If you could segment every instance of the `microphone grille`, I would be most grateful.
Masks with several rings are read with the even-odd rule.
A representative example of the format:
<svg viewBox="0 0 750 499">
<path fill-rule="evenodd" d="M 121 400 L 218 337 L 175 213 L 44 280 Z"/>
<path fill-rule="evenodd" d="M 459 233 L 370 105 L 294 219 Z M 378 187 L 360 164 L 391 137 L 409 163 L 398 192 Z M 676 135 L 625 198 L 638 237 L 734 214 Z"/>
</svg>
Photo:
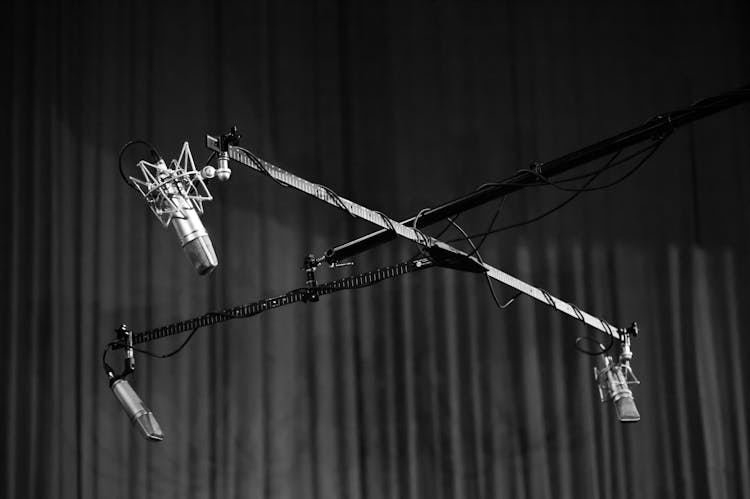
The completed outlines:
<svg viewBox="0 0 750 499">
<path fill-rule="evenodd" d="M 143 435 L 148 439 L 154 441 L 160 441 L 164 439 L 164 434 L 159 424 L 155 418 L 152 412 L 148 411 L 135 418 L 134 423 L 139 426 Z"/>
<path fill-rule="evenodd" d="M 183 248 L 186 254 L 198 273 L 201 275 L 206 275 L 213 271 L 218 265 L 218 261 L 210 239 L 208 235 L 203 235 L 193 239 L 184 245 Z"/>
<path fill-rule="evenodd" d="M 628 396 L 623 396 L 613 400 L 617 417 L 620 422 L 627 423 L 636 422 L 640 421 L 640 415 L 637 409 L 633 398 Z"/>
</svg>

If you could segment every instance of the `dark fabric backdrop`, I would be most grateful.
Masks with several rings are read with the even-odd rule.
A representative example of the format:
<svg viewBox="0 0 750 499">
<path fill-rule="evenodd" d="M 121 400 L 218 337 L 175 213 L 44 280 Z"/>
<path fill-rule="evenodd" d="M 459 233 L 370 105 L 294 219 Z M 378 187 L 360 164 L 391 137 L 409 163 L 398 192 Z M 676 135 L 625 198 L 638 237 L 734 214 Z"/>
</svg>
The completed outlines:
<svg viewBox="0 0 750 499">
<path fill-rule="evenodd" d="M 592 374 L 593 360 L 572 348 L 576 336 L 592 333 L 544 306 L 521 297 L 505 311 L 496 310 L 481 277 L 434 269 L 368 288 L 200 331 L 180 356 L 154 362 L 139 354 L 132 384 L 153 410 L 168 436 L 159 444 L 148 443 L 135 433 L 109 390 L 100 362 L 102 348 L 122 321 L 138 331 L 302 286 L 301 259 L 371 230 L 366 224 L 237 166 L 228 184 L 216 185 L 203 218 L 219 255 L 220 267 L 206 279 L 193 274 L 171 230 L 164 230 L 117 174 L 116 153 L 128 139 L 148 138 L 170 159 L 188 139 L 197 160 L 205 159 L 204 135 L 240 126 L 244 144 L 267 159 L 368 206 L 402 219 L 539 160 L 548 160 L 638 124 L 656 114 L 750 82 L 750 5 L 744 0 L 600 2 L 583 1 L 239 2 L 11 2 L 0 18 L 3 177 L 0 324 L 4 360 L 0 365 L 0 497 L 14 497 L 525 498 L 750 498 L 750 460 L 746 388 L 750 211 L 750 113 L 746 105 L 679 130 L 639 173 L 613 189 L 587 194 L 543 222 L 487 239 L 483 258 L 619 325 L 640 322 L 633 364 L 642 384 L 634 391 L 643 421 L 630 427 L 617 424 L 611 406 L 599 404 Z M 507 224 L 537 214 L 565 197 L 554 189 L 536 188 L 508 198 L 500 219 Z M 404 259 L 416 250 L 411 243 L 395 243 L 357 258 L 357 266 L 318 272 L 322 281 Z M 471 233 L 486 226 L 495 206 L 487 206 L 458 219 Z M 182 337 L 148 345 L 164 353 Z"/>
</svg>

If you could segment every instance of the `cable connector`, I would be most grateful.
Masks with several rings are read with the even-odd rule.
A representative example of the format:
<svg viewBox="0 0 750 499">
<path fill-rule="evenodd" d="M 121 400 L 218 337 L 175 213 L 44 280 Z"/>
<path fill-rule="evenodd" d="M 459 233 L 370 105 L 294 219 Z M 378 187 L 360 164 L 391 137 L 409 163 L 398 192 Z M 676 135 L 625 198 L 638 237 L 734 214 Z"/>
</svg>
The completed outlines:
<svg viewBox="0 0 750 499">
<path fill-rule="evenodd" d="M 110 376 L 112 380 L 124 378 L 135 371 L 135 363 L 133 345 L 133 333 L 124 323 L 114 330 L 116 331 L 118 341 L 125 347 L 124 368 L 122 373 L 114 377 Z"/>
<path fill-rule="evenodd" d="M 304 302 L 315 302 L 319 301 L 318 286 L 315 275 L 315 272 L 320 263 L 313 254 L 310 254 L 305 257 L 303 264 L 303 269 L 306 275 L 306 284 L 308 288 L 308 292 L 304 298 Z"/>
<path fill-rule="evenodd" d="M 329 268 L 337 268 L 349 266 L 354 266 L 356 262 L 350 261 L 346 261 L 344 262 L 334 262 L 329 264 Z"/>
</svg>

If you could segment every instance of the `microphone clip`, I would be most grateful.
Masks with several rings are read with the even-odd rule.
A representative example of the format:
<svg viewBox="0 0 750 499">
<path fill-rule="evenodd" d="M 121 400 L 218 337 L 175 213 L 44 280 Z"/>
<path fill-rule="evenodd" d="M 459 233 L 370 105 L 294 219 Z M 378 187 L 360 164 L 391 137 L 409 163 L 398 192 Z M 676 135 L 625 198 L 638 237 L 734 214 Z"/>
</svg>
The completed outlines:
<svg viewBox="0 0 750 499">
<path fill-rule="evenodd" d="M 318 284 L 315 275 L 316 268 L 322 263 L 317 260 L 313 254 L 310 254 L 305 257 L 303 264 L 303 269 L 305 272 L 306 278 L 307 292 L 302 300 L 305 302 L 315 302 L 319 301 Z"/>
<path fill-rule="evenodd" d="M 641 384 L 628 363 L 618 362 L 614 362 L 612 356 L 603 356 L 605 366 L 601 368 L 594 367 L 595 380 L 597 381 L 599 392 L 601 402 L 606 402 L 611 399 L 616 399 L 628 393 L 632 399 L 632 392 L 627 385 L 636 384 Z"/>
<path fill-rule="evenodd" d="M 109 378 L 110 386 L 116 381 L 124 378 L 135 372 L 135 363 L 133 345 L 133 333 L 125 324 L 121 324 L 115 331 L 117 335 L 117 344 L 120 346 L 115 348 L 125 348 L 124 366 L 122 372 L 117 374 L 107 365 L 107 374 Z"/>
<path fill-rule="evenodd" d="M 196 169 L 189 146 L 188 142 L 184 142 L 178 159 L 171 161 L 169 166 L 161 159 L 156 163 L 150 163 L 142 159 L 138 164 L 143 178 L 130 177 L 130 181 L 143 196 L 151 210 L 165 228 L 175 219 L 189 220 L 192 213 L 203 214 L 203 202 L 213 200 L 200 171 Z"/>
<path fill-rule="evenodd" d="M 239 140 L 241 136 L 238 132 L 237 126 L 233 126 L 227 134 L 224 134 L 219 137 L 219 141 L 218 168 L 215 173 L 216 177 L 221 181 L 225 181 L 229 179 L 231 175 L 231 171 L 229 167 L 229 146 L 239 146 Z"/>
</svg>

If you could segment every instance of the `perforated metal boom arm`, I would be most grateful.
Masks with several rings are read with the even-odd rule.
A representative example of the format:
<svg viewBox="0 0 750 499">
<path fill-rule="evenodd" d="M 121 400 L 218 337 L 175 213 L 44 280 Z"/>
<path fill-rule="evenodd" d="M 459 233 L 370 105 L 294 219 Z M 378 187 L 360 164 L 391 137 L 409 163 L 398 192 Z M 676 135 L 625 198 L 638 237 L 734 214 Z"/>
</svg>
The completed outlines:
<svg viewBox="0 0 750 499">
<path fill-rule="evenodd" d="M 554 296 L 542 289 L 527 283 L 488 264 L 454 247 L 427 235 L 419 230 L 389 218 L 380 212 L 372 210 L 335 194 L 329 189 L 288 172 L 254 155 L 250 155 L 242 148 L 230 145 L 226 152 L 229 158 L 269 176 L 276 180 L 334 206 L 346 211 L 352 215 L 377 225 L 398 236 L 417 242 L 435 252 L 439 252 L 442 259 L 451 259 L 455 262 L 462 262 L 465 268 L 475 272 L 486 273 L 489 277 L 510 287 L 586 324 L 621 342 L 628 329 L 613 326 L 603 319 L 594 316 L 569 303 Z M 217 152 L 221 152 L 219 138 L 208 135 L 206 139 L 207 147 Z"/>
</svg>

